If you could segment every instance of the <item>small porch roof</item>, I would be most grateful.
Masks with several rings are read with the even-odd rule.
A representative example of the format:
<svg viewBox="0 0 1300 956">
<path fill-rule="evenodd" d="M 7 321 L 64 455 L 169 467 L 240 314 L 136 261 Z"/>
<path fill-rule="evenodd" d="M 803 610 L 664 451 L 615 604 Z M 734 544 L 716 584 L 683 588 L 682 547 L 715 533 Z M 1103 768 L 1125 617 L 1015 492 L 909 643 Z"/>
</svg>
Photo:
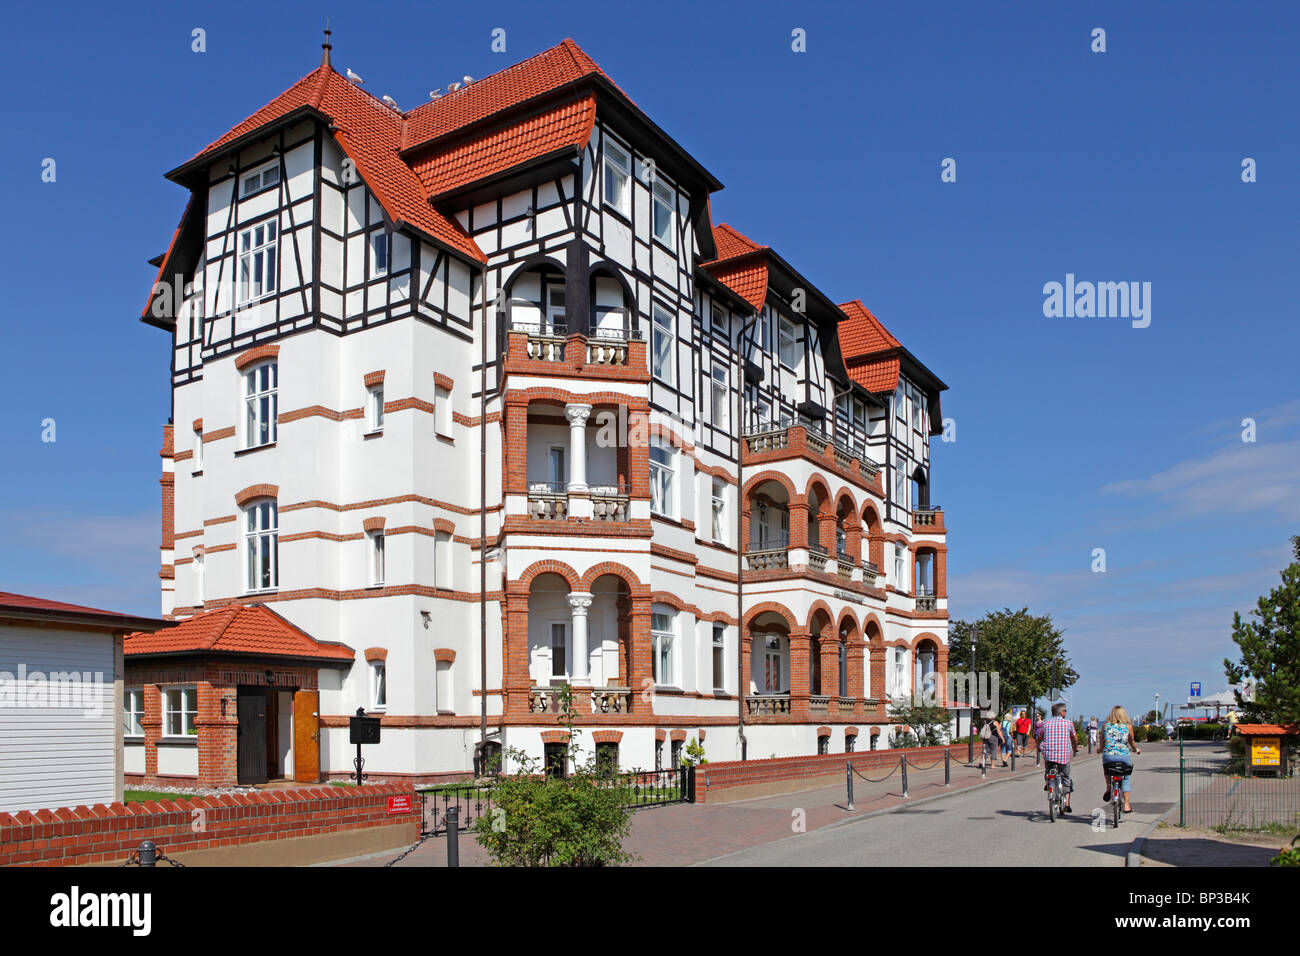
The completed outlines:
<svg viewBox="0 0 1300 956">
<path fill-rule="evenodd" d="M 342 644 L 319 641 L 262 604 L 240 604 L 209 611 L 152 633 L 138 632 L 127 635 L 124 641 L 124 655 L 127 661 L 167 658 L 222 657 L 231 656 L 288 659 L 330 667 L 349 667 L 355 656 L 354 649 Z"/>
</svg>

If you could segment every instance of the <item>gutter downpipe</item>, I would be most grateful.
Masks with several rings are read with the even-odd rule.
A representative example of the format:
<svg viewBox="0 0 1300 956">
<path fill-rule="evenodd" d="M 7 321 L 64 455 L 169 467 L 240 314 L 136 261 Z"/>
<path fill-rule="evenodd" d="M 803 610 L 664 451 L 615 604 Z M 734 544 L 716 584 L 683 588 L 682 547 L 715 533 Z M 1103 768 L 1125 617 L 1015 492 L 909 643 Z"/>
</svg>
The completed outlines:
<svg viewBox="0 0 1300 956">
<path fill-rule="evenodd" d="M 743 552 L 742 548 L 743 500 L 743 458 L 746 445 L 745 431 L 743 419 L 744 373 L 745 354 L 744 347 L 746 337 L 760 316 L 756 310 L 742 326 L 738 338 L 737 413 L 736 417 L 738 441 L 737 446 L 737 501 L 736 516 L 737 524 L 736 541 L 737 563 L 737 618 L 738 734 L 742 761 L 747 760 L 747 740 L 744 727 L 747 689 L 744 685 L 743 645 L 745 632 L 743 604 Z"/>
</svg>

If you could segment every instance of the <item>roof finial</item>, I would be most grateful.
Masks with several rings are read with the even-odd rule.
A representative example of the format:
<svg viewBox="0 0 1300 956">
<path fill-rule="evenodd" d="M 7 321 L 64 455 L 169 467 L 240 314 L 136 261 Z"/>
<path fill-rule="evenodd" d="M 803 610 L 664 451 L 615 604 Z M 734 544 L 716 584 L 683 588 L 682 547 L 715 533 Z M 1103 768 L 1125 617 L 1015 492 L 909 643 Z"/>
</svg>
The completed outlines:
<svg viewBox="0 0 1300 956">
<path fill-rule="evenodd" d="M 332 48 L 330 41 L 331 32 L 329 28 L 329 19 L 327 18 L 326 27 L 324 31 L 325 40 L 322 46 L 323 51 L 321 63 L 322 67 L 331 68 L 330 56 L 330 52 Z"/>
</svg>

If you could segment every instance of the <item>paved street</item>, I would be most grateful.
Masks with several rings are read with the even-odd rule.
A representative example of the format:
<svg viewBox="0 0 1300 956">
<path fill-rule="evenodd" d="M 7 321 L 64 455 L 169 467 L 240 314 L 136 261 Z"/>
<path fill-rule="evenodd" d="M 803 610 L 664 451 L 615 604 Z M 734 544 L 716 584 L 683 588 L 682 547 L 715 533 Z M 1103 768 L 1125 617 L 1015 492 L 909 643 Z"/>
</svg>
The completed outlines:
<svg viewBox="0 0 1300 956">
<path fill-rule="evenodd" d="M 1076 758 L 1074 808 L 1078 812 L 1052 824 L 1048 819 L 1040 775 L 1020 776 L 993 785 L 961 791 L 923 805 L 830 826 L 706 861 L 705 865 L 738 866 L 934 866 L 959 865 L 1056 866 L 1123 866 L 1132 839 L 1178 800 L 1178 746 L 1169 743 L 1144 746 L 1134 776 L 1134 813 L 1126 815 L 1118 830 L 1108 826 L 1095 831 L 1089 815 L 1094 808 L 1105 809 L 1099 756 Z M 1188 746 L 1207 755 L 1221 746 L 1207 743 Z"/>
</svg>

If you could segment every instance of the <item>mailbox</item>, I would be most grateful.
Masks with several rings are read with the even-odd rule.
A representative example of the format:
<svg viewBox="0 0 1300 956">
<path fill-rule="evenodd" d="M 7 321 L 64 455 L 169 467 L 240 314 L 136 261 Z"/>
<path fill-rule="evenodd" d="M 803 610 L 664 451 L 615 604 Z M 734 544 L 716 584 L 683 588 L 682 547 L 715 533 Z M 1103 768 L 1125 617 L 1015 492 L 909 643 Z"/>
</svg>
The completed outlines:
<svg viewBox="0 0 1300 956">
<path fill-rule="evenodd" d="M 380 743 L 380 718 L 369 716 L 360 713 L 349 718 L 350 738 L 350 744 L 357 745 L 370 745 Z"/>
</svg>

